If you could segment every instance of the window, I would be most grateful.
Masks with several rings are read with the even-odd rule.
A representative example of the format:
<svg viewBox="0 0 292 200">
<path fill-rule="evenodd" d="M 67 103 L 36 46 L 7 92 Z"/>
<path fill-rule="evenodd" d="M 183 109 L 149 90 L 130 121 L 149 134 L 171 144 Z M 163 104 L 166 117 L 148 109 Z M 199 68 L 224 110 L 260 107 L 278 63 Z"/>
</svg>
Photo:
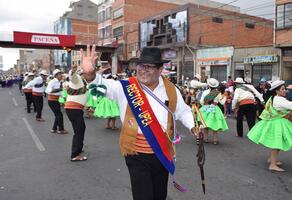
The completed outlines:
<svg viewBox="0 0 292 200">
<path fill-rule="evenodd" d="M 253 23 L 246 23 L 245 26 L 247 28 L 254 29 L 255 28 L 255 24 Z"/>
<path fill-rule="evenodd" d="M 284 21 L 285 27 L 292 27 L 292 4 L 286 4 L 285 7 L 285 14 Z"/>
<path fill-rule="evenodd" d="M 98 37 L 101 39 L 103 39 L 105 35 L 105 29 L 103 28 L 104 29 L 100 29 L 98 32 Z"/>
<path fill-rule="evenodd" d="M 283 50 L 283 55 L 286 56 L 292 56 L 292 49 L 287 49 Z"/>
<path fill-rule="evenodd" d="M 112 36 L 112 27 L 110 26 L 106 26 L 108 27 L 103 28 L 98 31 L 98 36 L 100 39 L 111 38 Z"/>
<path fill-rule="evenodd" d="M 172 44 L 184 42 L 187 42 L 188 28 L 188 23 L 187 10 L 184 10 L 166 15 L 164 16 L 159 15 L 154 19 L 143 22 L 140 22 L 139 27 L 140 25 L 140 48 L 147 46 L 154 46 Z"/>
<path fill-rule="evenodd" d="M 288 4 L 279 5 L 277 6 L 276 21 L 276 26 L 278 29 L 287 28 L 292 28 L 292 3 L 290 3 Z"/>
<path fill-rule="evenodd" d="M 98 22 L 100 23 L 104 21 L 105 19 L 105 11 L 101 11 L 103 12 L 99 12 L 98 15 Z"/>
<path fill-rule="evenodd" d="M 105 33 L 104 38 L 110 38 L 112 35 L 112 27 L 110 26 L 108 26 L 104 28 L 105 30 L 104 35 Z"/>
<path fill-rule="evenodd" d="M 215 17 L 213 17 L 212 20 L 213 22 L 218 23 L 223 23 L 223 18 Z"/>
<path fill-rule="evenodd" d="M 113 19 L 115 19 L 119 17 L 123 16 L 123 7 L 118 9 L 114 11 L 113 12 Z"/>
<path fill-rule="evenodd" d="M 279 5 L 281 6 L 277 6 L 277 28 L 284 28 L 284 5 Z"/>
<path fill-rule="evenodd" d="M 105 12 L 105 19 L 110 19 L 111 18 L 111 14 L 112 8 L 110 7 L 106 9 Z"/>
<path fill-rule="evenodd" d="M 113 35 L 114 37 L 118 37 L 123 35 L 123 27 L 122 26 L 114 29 L 113 30 Z"/>
</svg>

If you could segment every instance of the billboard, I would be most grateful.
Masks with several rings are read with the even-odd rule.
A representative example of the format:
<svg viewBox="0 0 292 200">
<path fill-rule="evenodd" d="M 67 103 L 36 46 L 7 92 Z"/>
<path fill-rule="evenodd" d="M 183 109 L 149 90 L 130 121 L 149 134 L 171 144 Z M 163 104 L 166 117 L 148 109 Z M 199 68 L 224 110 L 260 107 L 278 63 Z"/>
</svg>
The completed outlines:
<svg viewBox="0 0 292 200">
<path fill-rule="evenodd" d="M 183 10 L 157 17 L 151 19 L 140 23 L 140 47 L 142 48 L 148 46 L 158 46 L 162 45 L 171 44 L 182 43 L 187 42 L 188 26 L 188 17 L 187 10 Z"/>
<path fill-rule="evenodd" d="M 50 46 L 69 47 L 74 47 L 75 45 L 75 36 L 73 35 L 63 35 L 49 34 L 37 33 L 21 32 L 15 31 L 13 32 L 14 42 L 16 44 L 22 44 L 42 46 Z"/>
</svg>

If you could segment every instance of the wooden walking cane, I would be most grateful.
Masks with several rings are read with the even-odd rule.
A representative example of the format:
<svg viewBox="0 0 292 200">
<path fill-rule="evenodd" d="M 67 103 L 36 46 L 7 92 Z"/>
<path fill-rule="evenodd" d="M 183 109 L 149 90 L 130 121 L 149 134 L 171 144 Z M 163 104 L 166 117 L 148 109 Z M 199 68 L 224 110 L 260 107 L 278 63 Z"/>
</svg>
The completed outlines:
<svg viewBox="0 0 292 200">
<path fill-rule="evenodd" d="M 196 156 L 197 158 L 197 163 L 200 169 L 201 180 L 203 192 L 204 194 L 206 193 L 205 180 L 204 172 L 205 156 L 205 152 L 204 148 L 203 139 L 202 125 L 199 126 L 199 125 L 198 121 L 196 117 L 198 115 L 200 118 L 202 123 L 206 128 L 206 125 L 203 118 L 202 117 L 201 113 L 194 103 L 192 106 L 192 110 L 194 115 L 195 124 L 196 128 L 199 128 L 199 134 L 198 135 L 196 138 L 196 143 L 198 147 L 198 151 Z"/>
</svg>

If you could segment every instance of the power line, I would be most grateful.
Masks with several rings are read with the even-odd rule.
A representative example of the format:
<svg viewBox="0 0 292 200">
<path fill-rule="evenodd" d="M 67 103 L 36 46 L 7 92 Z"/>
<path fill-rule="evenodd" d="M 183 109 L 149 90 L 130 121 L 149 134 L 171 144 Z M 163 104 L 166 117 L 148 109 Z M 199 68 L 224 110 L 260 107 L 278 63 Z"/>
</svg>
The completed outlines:
<svg viewBox="0 0 292 200">
<path fill-rule="evenodd" d="M 275 14 L 273 18 L 265 19 L 258 21 L 253 23 L 254 25 L 266 22 L 268 20 L 273 20 L 277 19 L 275 17 Z M 202 32 L 199 34 L 203 34 L 205 35 L 211 33 L 221 32 L 225 30 L 217 30 L 213 31 Z M 242 25 L 235 25 L 237 26 L 233 26 L 233 28 L 239 27 Z M 290 15 L 292 18 L 292 13 L 288 15 L 285 15 L 289 18 Z M 273 30 L 276 28 L 272 27 L 272 31 Z M 212 23 L 214 23 L 213 21 Z M 222 28 L 224 28 L 223 26 Z"/>
<path fill-rule="evenodd" d="M 244 11 L 244 12 L 249 11 L 251 11 L 264 8 L 274 7 L 274 3 L 270 4 L 262 5 L 254 6 L 241 10 L 241 12 Z"/>
<path fill-rule="evenodd" d="M 255 16 L 247 14 L 235 12 L 227 11 L 228 12 L 220 15 L 215 16 L 217 17 L 232 16 L 233 16 L 237 13 L 242 15 L 243 16 L 238 16 L 238 15 L 235 17 L 243 19 L 258 18 L 263 18 L 261 17 Z M 192 23 L 195 23 L 200 22 L 200 23 L 205 21 L 209 21 L 209 19 L 199 19 L 197 20 L 196 20 Z M 194 15 L 194 17 L 198 17 L 203 15 L 201 14 L 197 15 Z M 202 14 L 206 13 L 208 12 L 205 12 Z M 271 13 L 270 11 L 269 14 Z M 262 16 L 264 16 L 263 14 Z"/>
</svg>

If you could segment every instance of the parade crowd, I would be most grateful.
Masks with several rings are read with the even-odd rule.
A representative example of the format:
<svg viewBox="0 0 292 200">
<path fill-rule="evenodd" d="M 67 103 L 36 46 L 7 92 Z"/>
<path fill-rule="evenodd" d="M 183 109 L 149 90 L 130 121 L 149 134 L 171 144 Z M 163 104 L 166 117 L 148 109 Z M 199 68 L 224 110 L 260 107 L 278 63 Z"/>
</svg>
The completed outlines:
<svg viewBox="0 0 292 200">
<path fill-rule="evenodd" d="M 67 134 L 64 124 L 62 109 L 63 106 L 74 130 L 70 160 L 74 162 L 88 160 L 83 154 L 83 143 L 86 130 L 86 125 L 84 119 L 84 111 L 86 117 L 108 118 L 105 128 L 116 130 L 115 119 L 120 116 L 122 123 L 120 138 L 120 148 L 129 171 L 133 195 L 133 199 L 146 200 L 156 199 L 160 200 L 166 199 L 168 176 L 174 174 L 174 164 L 173 159 L 176 155 L 175 146 L 181 138 L 176 129 L 176 120 L 180 121 L 197 138 L 202 133 L 204 143 L 211 143 L 220 146 L 219 134 L 229 129 L 226 118 L 234 118 L 236 122 L 236 135 L 239 139 L 244 137 L 243 123 L 247 122 L 249 130 L 247 136 L 253 143 L 265 146 L 271 150 L 267 160 L 269 170 L 279 172 L 284 171 L 278 158 L 279 152 L 291 150 L 292 146 L 292 85 L 287 85 L 281 80 L 266 80 L 264 76 L 255 87 L 251 84 L 251 80 L 238 77 L 220 82 L 212 77 L 202 81 L 199 74 L 184 82 L 181 86 L 177 86 L 161 75 L 163 64 L 169 61 L 161 59 L 161 51 L 157 48 L 144 48 L 137 64 L 136 76 L 121 78 L 116 75 L 103 75 L 104 69 L 94 65 L 99 58 L 95 51 L 95 45 L 90 49 L 89 45 L 85 51 L 81 50 L 82 58 L 81 66 L 73 66 L 67 75 L 56 68 L 50 76 L 45 69 L 38 72 L 27 72 L 22 76 L 15 77 L 9 76 L 1 76 L 1 87 L 9 87 L 14 83 L 19 83 L 20 90 L 25 96 L 27 113 L 36 112 L 36 122 L 44 122 L 42 110 L 45 96 L 55 118 L 50 133 Z"/>
</svg>

